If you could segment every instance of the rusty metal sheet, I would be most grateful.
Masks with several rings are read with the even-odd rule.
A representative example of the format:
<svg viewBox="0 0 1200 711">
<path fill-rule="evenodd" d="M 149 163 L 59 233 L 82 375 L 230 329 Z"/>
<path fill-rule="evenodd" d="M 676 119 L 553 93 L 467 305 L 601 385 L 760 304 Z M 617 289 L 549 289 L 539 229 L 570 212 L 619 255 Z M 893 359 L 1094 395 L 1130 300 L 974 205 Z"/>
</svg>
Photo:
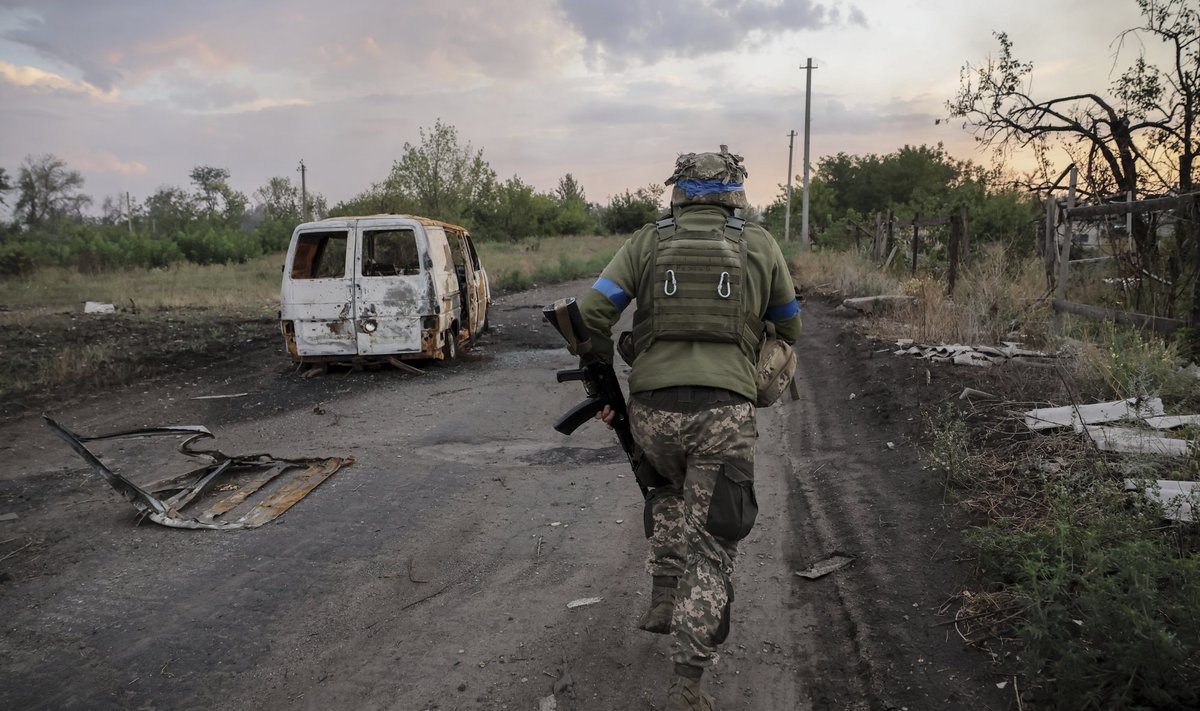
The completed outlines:
<svg viewBox="0 0 1200 711">
<path fill-rule="evenodd" d="M 168 527 L 194 529 L 232 529 L 255 528 L 275 519 L 340 469 L 353 464 L 353 458 L 282 458 L 267 454 L 230 456 L 213 449 L 200 450 L 193 447 L 197 441 L 214 437 L 206 427 L 193 425 L 143 428 L 93 436 L 78 435 L 44 414 L 45 423 L 115 489 L 149 520 Z M 126 438 L 155 436 L 184 437 L 177 450 L 186 456 L 207 460 L 206 466 L 143 486 L 109 468 L 83 443 Z M 248 511 L 232 520 L 224 520 L 224 516 L 244 507 L 260 492 L 265 496 Z M 289 472 L 293 475 L 284 485 L 269 490 L 273 482 Z M 213 496 L 230 492 L 227 496 Z"/>
</svg>

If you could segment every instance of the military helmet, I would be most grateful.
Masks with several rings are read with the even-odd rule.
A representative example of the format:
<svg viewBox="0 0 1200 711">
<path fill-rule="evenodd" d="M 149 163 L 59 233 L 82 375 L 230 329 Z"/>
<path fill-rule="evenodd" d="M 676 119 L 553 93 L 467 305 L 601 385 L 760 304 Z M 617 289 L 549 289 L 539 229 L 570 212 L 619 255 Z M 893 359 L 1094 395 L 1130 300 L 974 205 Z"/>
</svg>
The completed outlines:
<svg viewBox="0 0 1200 711">
<path fill-rule="evenodd" d="M 720 152 L 692 153 L 681 154 L 677 159 L 674 173 L 665 181 L 665 185 L 674 185 L 671 200 L 672 207 L 692 204 L 713 204 L 733 208 L 747 208 L 748 204 L 742 183 L 748 174 L 742 164 L 743 156 L 730 153 L 726 145 L 720 145 Z"/>
</svg>

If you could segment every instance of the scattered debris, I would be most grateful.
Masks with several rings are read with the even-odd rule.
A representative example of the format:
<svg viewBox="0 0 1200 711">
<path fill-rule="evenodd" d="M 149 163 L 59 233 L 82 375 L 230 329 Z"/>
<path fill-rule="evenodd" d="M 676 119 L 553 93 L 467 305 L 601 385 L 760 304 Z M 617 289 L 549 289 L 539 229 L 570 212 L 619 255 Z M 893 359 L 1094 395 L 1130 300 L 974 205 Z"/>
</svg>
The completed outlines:
<svg viewBox="0 0 1200 711">
<path fill-rule="evenodd" d="M 555 696 L 553 694 L 549 696 L 538 699 L 538 711 L 557 711 L 558 708 Z"/>
<path fill-rule="evenodd" d="M 265 454 L 229 456 L 215 450 L 196 450 L 191 447 L 196 441 L 214 437 L 204 426 L 190 425 L 145 428 L 93 436 L 77 435 L 47 416 L 43 416 L 46 424 L 112 486 L 152 521 L 168 527 L 196 529 L 232 529 L 255 528 L 275 519 L 340 469 L 353 463 L 353 458 L 313 458 L 287 459 Z M 110 469 L 85 446 L 85 442 L 151 436 L 181 436 L 186 438 L 177 448 L 181 454 L 209 461 L 206 466 L 143 487 Z M 228 496 L 214 500 L 211 495 L 218 487 L 213 483 L 219 479 L 225 484 L 237 482 L 238 488 Z M 271 490 L 258 502 L 247 502 L 254 493 Z M 222 517 L 237 510 L 246 512 L 232 521 Z"/>
<path fill-rule="evenodd" d="M 240 393 L 215 395 L 196 396 L 189 398 L 192 400 L 206 400 L 239 398 L 247 396 L 250 393 L 244 392 Z"/>
<path fill-rule="evenodd" d="M 894 355 L 912 355 L 935 362 L 943 362 L 980 367 L 988 367 L 1005 363 L 1033 365 L 1048 365 L 1056 355 L 1022 348 L 1020 344 L 1015 342 L 1002 342 L 1002 348 L 986 346 L 970 346 L 958 344 L 927 345 L 916 344 L 910 339 L 901 339 L 896 342 L 898 350 L 894 351 Z"/>
<path fill-rule="evenodd" d="M 395 356 L 387 356 L 387 362 L 394 367 L 414 375 L 423 375 L 424 371 L 407 363 Z"/>
<path fill-rule="evenodd" d="M 569 609 L 574 609 L 580 607 L 592 605 L 601 602 L 603 598 L 599 597 L 590 597 L 588 598 L 580 598 L 567 603 L 566 607 Z"/>
<path fill-rule="evenodd" d="M 1165 519 L 1184 522 L 1196 521 L 1194 510 L 1200 507 L 1200 482 L 1188 481 L 1158 480 L 1149 481 L 1145 480 L 1127 479 L 1124 483 L 1125 491 L 1142 491 L 1147 498 L 1161 505 Z"/>
<path fill-rule="evenodd" d="M 965 387 L 958 399 L 962 400 L 965 399 L 969 400 L 973 399 L 988 400 L 999 400 L 999 397 L 990 393 L 967 387 Z"/>
<path fill-rule="evenodd" d="M 813 564 L 805 570 L 796 572 L 795 575 L 811 580 L 817 579 L 836 571 L 846 568 L 854 562 L 855 557 L 838 552 L 834 552 L 824 559 L 818 562 Z"/>
<path fill-rule="evenodd" d="M 10 512 L 0 515 L 0 522 L 4 522 L 18 520 L 19 517 L 18 514 Z"/>
<path fill-rule="evenodd" d="M 1157 416 L 1143 417 L 1142 420 L 1148 425 L 1156 429 L 1172 429 L 1186 425 L 1193 425 L 1200 426 L 1200 415 L 1190 415 L 1174 416 L 1161 415 Z"/>
<path fill-rule="evenodd" d="M 1049 408 L 1038 408 L 1025 413 L 1025 425 L 1033 430 L 1039 430 L 1060 427 L 1072 427 L 1078 432 L 1082 431 L 1082 425 L 1106 423 L 1126 419 L 1132 420 L 1164 415 L 1163 404 L 1160 398 L 1145 400 L 1131 398 L 1127 400 L 1081 405 L 1072 405 Z"/>
<path fill-rule="evenodd" d="M 1156 429 L 1169 429 L 1186 425 L 1200 424 L 1200 415 L 1166 416 L 1161 398 L 1142 399 L 1132 398 L 1119 401 L 1036 409 L 1024 413 L 1024 424 L 1033 431 L 1071 426 L 1078 434 L 1086 432 L 1100 451 L 1178 457 L 1187 456 L 1193 448 L 1189 440 L 1164 436 L 1141 429 L 1107 426 L 1101 424 L 1122 420 L 1138 421 Z"/>
<path fill-rule="evenodd" d="M 115 304 L 103 302 L 88 301 L 84 303 L 83 313 L 88 314 L 110 314 L 115 313 Z"/>
<path fill-rule="evenodd" d="M 1088 433 L 1099 450 L 1116 452 L 1178 457 L 1187 456 L 1191 448 L 1191 441 L 1166 437 L 1131 428 L 1096 426 L 1088 428 Z"/>
</svg>

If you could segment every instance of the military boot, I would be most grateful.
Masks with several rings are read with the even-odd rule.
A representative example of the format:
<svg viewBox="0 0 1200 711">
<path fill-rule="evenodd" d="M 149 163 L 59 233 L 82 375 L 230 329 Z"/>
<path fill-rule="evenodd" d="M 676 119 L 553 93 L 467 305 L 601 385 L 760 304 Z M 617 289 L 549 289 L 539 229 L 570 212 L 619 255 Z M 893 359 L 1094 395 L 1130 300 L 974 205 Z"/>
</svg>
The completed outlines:
<svg viewBox="0 0 1200 711">
<path fill-rule="evenodd" d="M 674 597 L 677 585 L 677 578 L 670 576 L 654 576 L 651 597 L 650 607 L 641 617 L 638 622 L 638 627 L 646 631 L 658 634 L 670 634 L 674 605 Z"/>
<path fill-rule="evenodd" d="M 701 690 L 701 681 L 702 669 L 681 664 L 675 664 L 676 672 L 667 696 L 666 711 L 716 711 L 716 707 L 712 698 Z"/>
</svg>

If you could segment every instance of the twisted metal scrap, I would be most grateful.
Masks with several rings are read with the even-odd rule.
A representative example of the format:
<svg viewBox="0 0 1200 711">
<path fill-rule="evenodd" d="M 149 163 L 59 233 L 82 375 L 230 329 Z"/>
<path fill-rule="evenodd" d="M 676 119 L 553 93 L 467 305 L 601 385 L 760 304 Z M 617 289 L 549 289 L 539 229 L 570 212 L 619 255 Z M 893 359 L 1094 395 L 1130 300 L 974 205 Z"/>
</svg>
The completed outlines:
<svg viewBox="0 0 1200 711">
<path fill-rule="evenodd" d="M 256 528 L 276 518 L 340 469 L 353 463 L 353 458 L 281 458 L 266 454 L 230 456 L 215 450 L 197 450 L 192 447 L 197 441 L 215 437 L 205 426 L 193 425 L 142 428 L 95 436 L 78 435 L 44 414 L 45 423 L 115 489 L 152 521 L 168 527 L 196 529 L 231 529 Z M 85 446 L 85 442 L 145 436 L 186 436 L 178 448 L 179 453 L 208 461 L 206 466 L 160 482 L 151 490 L 146 489 L 108 467 Z M 231 495 L 219 500 L 197 515 L 188 515 L 182 511 L 210 487 L 217 478 L 242 474 L 248 477 Z M 289 470 L 294 472 L 292 478 L 238 519 L 232 521 L 216 520 L 243 503 L 252 495 Z M 167 492 L 173 492 L 168 498 L 156 496 Z"/>
</svg>

